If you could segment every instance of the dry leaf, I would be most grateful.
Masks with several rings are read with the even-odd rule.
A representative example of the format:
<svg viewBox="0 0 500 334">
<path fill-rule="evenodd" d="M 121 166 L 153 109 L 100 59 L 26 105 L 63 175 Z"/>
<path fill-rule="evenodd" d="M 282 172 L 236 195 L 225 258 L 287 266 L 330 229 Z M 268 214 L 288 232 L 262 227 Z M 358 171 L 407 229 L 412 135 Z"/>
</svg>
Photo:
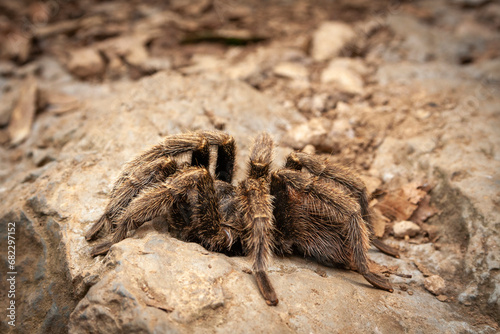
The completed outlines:
<svg viewBox="0 0 500 334">
<path fill-rule="evenodd" d="M 422 226 L 422 230 L 426 233 L 430 241 L 433 242 L 437 241 L 438 238 L 439 240 L 439 233 L 440 231 L 438 227 L 433 225 L 425 224 L 427 223 L 422 223 L 421 226 Z"/>
<path fill-rule="evenodd" d="M 433 273 L 426 267 L 422 264 L 418 262 L 414 262 L 414 263 L 418 270 L 422 273 L 424 277 L 428 277 L 433 275 Z"/>
<path fill-rule="evenodd" d="M 30 19 L 30 20 L 35 26 L 44 25 L 49 21 L 50 17 L 50 9 L 47 4 L 40 1 L 39 1 L 32 3 L 28 8 Z"/>
<path fill-rule="evenodd" d="M 376 206 L 380 211 L 383 215 L 392 220 L 401 221 L 410 219 L 409 218 L 417 208 L 417 205 L 409 202 L 403 190 L 399 188 L 399 190 L 387 194 Z"/>
<path fill-rule="evenodd" d="M 426 221 L 426 220 L 434 215 L 439 212 L 433 205 L 430 205 L 430 197 L 431 196 L 427 195 L 419 202 L 418 207 L 414 213 L 412 215 L 409 220 L 410 220 L 418 224 L 420 224 Z"/>
<path fill-rule="evenodd" d="M 76 98 L 70 95 L 65 94 L 61 92 L 54 91 L 48 90 L 40 90 L 39 92 L 38 105 L 41 110 L 46 108 L 48 112 L 53 113 L 58 115 L 67 112 L 75 110 L 81 107 L 81 102 Z"/>
<path fill-rule="evenodd" d="M 30 34 L 24 33 L 20 31 L 10 32 L 6 37 L 6 40 L 1 43 L 3 49 L 0 54 L 4 54 L 8 57 L 21 63 L 26 62 L 31 52 L 31 45 L 32 39 Z"/>
<path fill-rule="evenodd" d="M 20 143 L 27 138 L 30 132 L 36 109 L 37 83 L 35 78 L 30 76 L 26 79 L 22 85 L 18 101 L 16 106 L 13 112 L 7 129 L 11 142 L 11 144 L 16 145 Z"/>
<path fill-rule="evenodd" d="M 51 24 L 39 26 L 35 27 L 34 34 L 37 38 L 41 39 L 50 37 L 56 35 L 60 35 L 74 33 L 80 26 L 80 19 L 76 20 L 69 20 L 59 21 Z"/>
<path fill-rule="evenodd" d="M 409 220 L 417 209 L 423 198 L 427 195 L 426 191 L 422 189 L 423 186 L 416 182 L 412 182 L 407 184 L 396 190 L 388 193 L 376 206 L 381 212 L 385 216 L 392 220 L 400 221 Z M 420 215 L 424 216 L 427 212 L 423 211 Z M 423 210 L 425 210 L 424 206 Z"/>
<path fill-rule="evenodd" d="M 372 211 L 372 223 L 375 237 L 382 237 L 385 233 L 386 224 L 390 221 L 384 216 L 382 214 L 378 208 L 373 208 Z"/>
<path fill-rule="evenodd" d="M 417 204 L 424 198 L 427 193 L 426 191 L 422 190 L 420 185 L 416 182 L 412 182 L 405 185 L 401 188 L 409 202 L 413 204 Z"/>
<path fill-rule="evenodd" d="M 374 193 L 381 185 L 382 184 L 382 180 L 380 178 L 372 176 L 366 175 L 362 175 L 360 176 L 365 185 L 366 186 L 368 195 L 370 195 Z"/>
</svg>

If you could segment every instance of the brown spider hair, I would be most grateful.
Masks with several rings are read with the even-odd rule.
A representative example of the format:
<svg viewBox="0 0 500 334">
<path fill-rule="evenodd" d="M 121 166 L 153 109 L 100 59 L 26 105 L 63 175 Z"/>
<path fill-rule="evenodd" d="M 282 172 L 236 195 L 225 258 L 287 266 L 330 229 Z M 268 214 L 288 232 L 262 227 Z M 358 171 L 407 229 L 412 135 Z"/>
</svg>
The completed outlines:
<svg viewBox="0 0 500 334">
<path fill-rule="evenodd" d="M 268 305 L 278 305 L 278 298 L 266 272 L 273 254 L 287 255 L 294 252 L 311 257 L 326 265 L 341 264 L 356 268 L 374 287 L 392 292 L 392 288 L 388 281 L 369 271 L 367 251 L 372 237 L 371 217 L 365 185 L 353 171 L 319 156 L 302 153 L 293 153 L 289 155 L 283 168 L 273 171 L 271 167 L 274 143 L 270 136 L 264 133 L 257 136 L 250 150 L 247 172 L 247 177 L 236 186 L 232 185 L 236 152 L 234 138 L 220 131 L 201 131 L 166 137 L 161 143 L 153 147 L 126 164 L 114 186 L 104 213 L 86 234 L 87 240 L 95 239 L 103 231 L 112 233 L 111 240 L 100 244 L 93 248 L 92 255 L 105 254 L 113 244 L 124 239 L 129 231 L 135 230 L 145 222 L 159 216 L 166 217 L 173 233 L 182 240 L 198 242 L 210 251 L 237 253 L 241 248 L 241 254 L 249 256 L 258 286 Z M 218 147 L 214 175 L 210 174 L 210 149 L 213 145 Z M 177 163 L 176 156 L 191 151 L 190 163 Z M 378 241 L 373 244 L 384 252 L 398 255 L 393 249 Z"/>
</svg>

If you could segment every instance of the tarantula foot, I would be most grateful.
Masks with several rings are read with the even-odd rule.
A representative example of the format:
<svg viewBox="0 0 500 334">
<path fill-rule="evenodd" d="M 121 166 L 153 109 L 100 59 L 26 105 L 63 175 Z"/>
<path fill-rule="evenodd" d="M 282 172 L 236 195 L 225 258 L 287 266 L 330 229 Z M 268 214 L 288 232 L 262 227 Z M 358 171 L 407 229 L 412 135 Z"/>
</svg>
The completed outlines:
<svg viewBox="0 0 500 334">
<path fill-rule="evenodd" d="M 104 213 L 95 224 L 86 232 L 85 237 L 86 240 L 89 241 L 97 239 L 103 228 L 105 228 L 108 223 L 108 219 Z"/>
<path fill-rule="evenodd" d="M 104 242 L 94 247 L 91 251 L 91 256 L 94 257 L 100 255 L 105 255 L 109 250 L 113 244 L 112 242 Z"/>
<path fill-rule="evenodd" d="M 255 274 L 258 286 L 268 306 L 275 306 L 277 305 L 279 301 L 269 279 L 267 275 L 264 271 L 256 271 Z"/>
<path fill-rule="evenodd" d="M 371 273 L 368 273 L 363 275 L 366 280 L 375 287 L 379 289 L 387 291 L 392 293 L 394 291 L 390 283 L 385 279 L 375 274 Z"/>
<path fill-rule="evenodd" d="M 392 247 L 387 245 L 380 240 L 378 239 L 373 239 L 372 242 L 373 245 L 382 252 L 388 255 L 392 256 L 396 258 L 400 258 L 398 250 Z"/>
</svg>

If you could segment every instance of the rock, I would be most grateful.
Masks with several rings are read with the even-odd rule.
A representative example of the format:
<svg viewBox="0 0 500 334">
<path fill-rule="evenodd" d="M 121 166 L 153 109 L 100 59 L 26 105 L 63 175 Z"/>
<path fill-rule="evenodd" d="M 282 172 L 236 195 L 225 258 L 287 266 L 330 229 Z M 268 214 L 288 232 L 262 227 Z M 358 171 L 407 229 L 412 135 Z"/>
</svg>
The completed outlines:
<svg viewBox="0 0 500 334">
<path fill-rule="evenodd" d="M 312 40 L 311 53 L 312 58 L 317 61 L 323 61 L 338 56 L 344 47 L 355 38 L 355 33 L 352 27 L 342 22 L 334 21 L 328 21 L 321 24 L 314 33 Z"/>
<path fill-rule="evenodd" d="M 361 77 L 350 69 L 342 67 L 332 67 L 330 66 L 322 72 L 321 79 L 322 83 L 328 83 L 335 82 L 338 86 L 339 89 L 345 92 L 353 94 L 363 94 L 363 81 Z"/>
<path fill-rule="evenodd" d="M 399 238 L 403 238 L 406 236 L 413 237 L 417 235 L 420 232 L 421 228 L 416 224 L 410 221 L 401 221 L 394 224 L 393 229 L 394 236 L 398 237 Z"/>
<path fill-rule="evenodd" d="M 444 302 L 448 301 L 448 297 L 445 295 L 438 295 L 437 298 L 439 301 Z"/>
<path fill-rule="evenodd" d="M 425 280 L 425 288 L 432 293 L 437 296 L 442 295 L 446 287 L 446 283 L 445 283 L 444 279 L 437 275 L 431 275 L 433 276 L 426 277 Z"/>
<path fill-rule="evenodd" d="M 406 314 L 416 314 L 422 330 L 451 331 L 464 331 L 472 329 L 462 318 L 449 314 L 450 307 L 423 291 L 414 291 L 411 297 L 396 293 L 392 294 L 369 288 L 359 274 L 323 267 L 319 271 L 316 263 L 297 258 L 274 258 L 271 263 L 270 278 L 275 285 L 281 303 L 276 307 L 270 307 L 263 301 L 253 277 L 248 274 L 250 263 L 246 257 L 228 257 L 222 254 L 210 253 L 195 243 L 185 243 L 153 230 L 151 225 L 145 225 L 131 238 L 126 239 L 113 247 L 110 254 L 99 262 L 101 280 L 91 288 L 72 313 L 69 331 L 73 333 L 106 332 L 137 333 L 176 332 L 208 333 L 213 324 L 217 324 L 217 331 L 223 333 L 238 332 L 243 327 L 252 332 L 275 332 L 284 333 L 307 332 L 340 332 L 344 327 L 356 332 L 370 331 L 375 325 L 381 332 L 390 332 L 397 329 L 412 331 Z M 347 315 L 357 312 L 360 308 L 364 310 L 363 315 L 364 321 L 353 321 Z M 367 307 L 377 301 L 378 308 Z M 442 317 L 443 312 L 448 313 L 447 318 Z M 251 321 L 257 317 L 263 321 Z M 357 302 L 346 304 L 346 300 Z M 314 309 L 306 307 L 310 303 Z"/>
<path fill-rule="evenodd" d="M 328 94 L 324 93 L 316 94 L 312 96 L 306 96 L 301 98 L 297 103 L 298 109 L 307 114 L 311 113 L 315 116 L 319 116 L 323 113 L 328 109 L 330 103 Z"/>
<path fill-rule="evenodd" d="M 331 122 L 329 120 L 322 118 L 313 118 L 306 123 L 300 124 L 289 131 L 287 135 L 284 140 L 286 143 L 295 149 L 301 150 L 307 145 L 311 145 L 315 146 L 322 145 L 326 138 L 328 134 L 328 130 L 330 127 Z"/>
<path fill-rule="evenodd" d="M 483 80 L 479 87 L 477 78 L 485 75 L 475 68 L 459 69 L 443 62 L 436 61 L 426 64 L 418 64 L 405 62 L 379 67 L 377 75 L 380 84 L 397 89 L 399 95 L 410 94 L 418 88 L 424 97 L 454 93 L 458 101 L 448 106 L 440 107 L 440 117 L 443 121 L 442 128 L 422 133 L 409 131 L 407 124 L 400 128 L 403 140 L 387 136 L 377 150 L 377 154 L 371 166 L 375 176 L 379 176 L 386 182 L 396 183 L 411 180 L 426 179 L 436 185 L 431 192 L 431 201 L 442 213 L 429 219 L 429 223 L 440 229 L 440 248 L 449 250 L 450 254 L 434 260 L 436 273 L 448 280 L 454 277 L 465 277 L 456 282 L 459 299 L 465 303 L 482 300 L 482 312 L 498 318 L 500 301 L 498 287 L 500 260 L 490 252 L 499 248 L 498 226 L 499 216 L 496 202 L 492 199 L 499 197 L 491 180 L 498 179 L 500 143 L 497 133 L 499 124 L 493 115 L 500 100 L 496 95 L 488 93 L 494 88 L 493 81 Z M 482 177 L 473 177 L 470 171 L 480 171 Z M 427 255 L 437 252 L 431 248 Z M 436 116 L 431 115 L 426 122 Z M 478 154 L 482 150 L 489 153 Z"/>
<path fill-rule="evenodd" d="M 361 60 L 357 60 L 350 58 L 336 58 L 331 61 L 321 74 L 321 82 L 325 84 L 330 83 L 335 83 L 340 90 L 352 94 L 362 94 L 364 91 L 364 83 L 362 77 L 362 75 L 367 73 L 367 68 Z"/>
<path fill-rule="evenodd" d="M 70 53 L 70 59 L 66 62 L 66 66 L 70 72 L 80 78 L 92 78 L 101 76 L 104 72 L 106 66 L 101 56 L 97 50 L 92 48 L 83 48 L 79 49 L 73 50 Z"/>
<path fill-rule="evenodd" d="M 17 273 L 7 275 L 15 278 L 14 298 L 8 298 L 5 293 L 4 301 L 15 300 L 15 328 L 21 330 L 18 332 L 43 333 L 64 333 L 68 331 L 68 318 L 76 304 L 73 294 L 72 282 L 69 278 L 69 272 L 61 243 L 62 235 L 59 224 L 53 219 L 43 215 L 39 218 L 31 217 L 27 211 L 11 211 L 0 217 L 0 224 L 6 228 L 0 229 L 0 236 L 1 240 L 7 240 L 7 227 L 14 228 L 15 233 L 9 235 L 15 238 L 15 269 L 4 267 L 4 273 L 11 272 Z M 0 324 L 0 332 L 7 333 L 12 327 L 6 323 L 11 320 L 6 317 Z M 8 254 L 6 250 L 0 254 L 2 263 L 8 264 Z M 0 286 L 5 292 L 9 291 L 2 281 Z M 37 226 L 42 220 L 37 219 L 43 219 L 43 226 Z"/>
<path fill-rule="evenodd" d="M 287 78 L 301 80 L 307 79 L 309 74 L 307 69 L 305 66 L 298 63 L 290 62 L 282 62 L 275 66 L 273 70 L 274 74 Z"/>
</svg>

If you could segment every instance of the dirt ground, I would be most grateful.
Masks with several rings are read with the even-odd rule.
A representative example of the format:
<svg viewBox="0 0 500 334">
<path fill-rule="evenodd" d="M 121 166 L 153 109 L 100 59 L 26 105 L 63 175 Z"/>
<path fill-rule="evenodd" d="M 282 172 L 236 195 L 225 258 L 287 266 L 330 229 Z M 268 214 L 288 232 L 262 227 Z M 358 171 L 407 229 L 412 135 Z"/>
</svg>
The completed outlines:
<svg viewBox="0 0 500 334">
<path fill-rule="evenodd" d="M 105 154 L 110 148 L 97 139 L 81 140 L 98 134 L 89 127 L 97 119 L 114 128 L 142 126 L 133 120 L 124 121 L 132 108 L 144 108 L 144 127 L 154 131 L 143 135 L 145 144 L 177 131 L 207 128 L 232 131 L 241 137 L 244 153 L 249 139 L 264 128 L 254 118 L 267 116 L 265 110 L 254 115 L 239 113 L 236 101 L 230 114 L 211 103 L 210 91 L 190 87 L 189 80 L 237 80 L 273 103 L 269 130 L 279 144 L 276 161 L 294 149 L 320 154 L 352 167 L 361 173 L 372 199 L 371 205 L 376 215 L 375 235 L 399 250 L 407 266 L 374 256 L 373 269 L 391 278 L 399 293 L 411 296 L 417 289 L 450 306 L 452 311 L 467 318 L 468 332 L 497 332 L 500 315 L 499 168 L 500 3 L 493 1 L 373 1 L 361 0 L 339 1 L 178 0 L 166 1 L 0 1 L 0 197 L 4 203 L 0 216 L 7 217 L 14 205 L 32 210 L 45 223 L 54 218 L 61 227 L 68 222 L 62 213 L 47 213 L 44 205 L 30 201 L 56 174 L 55 164 L 81 159 L 78 149 L 96 151 L 88 166 L 112 159 Z M 163 80 L 179 85 L 166 89 L 189 100 L 199 101 L 200 111 L 177 112 L 177 119 L 165 120 L 146 115 L 150 109 L 162 107 L 162 100 L 149 88 L 140 95 L 134 91 Z M 119 170 L 119 159 L 128 160 L 133 151 L 120 138 L 141 139 L 141 135 L 109 137 L 117 160 L 106 165 Z M 67 332 L 70 314 L 85 294 L 81 292 L 66 296 L 68 310 L 57 322 L 57 331 Z M 75 291 L 84 287 L 74 276 L 91 277 L 69 271 Z M 77 310 L 72 316 L 71 332 L 83 332 L 78 325 Z M 105 96 L 127 97 L 127 91 L 133 98 L 125 104 Z M 213 91 L 233 91 L 222 84 L 214 84 Z M 38 333 L 53 328 L 30 324 Z M 63 232 L 66 250 L 73 243 Z M 294 331 L 303 332 L 307 329 L 288 325 Z M 105 188 L 108 174 L 98 181 Z M 90 108 L 101 113 L 87 113 Z M 321 332 L 321 326 L 311 330 Z"/>
</svg>

